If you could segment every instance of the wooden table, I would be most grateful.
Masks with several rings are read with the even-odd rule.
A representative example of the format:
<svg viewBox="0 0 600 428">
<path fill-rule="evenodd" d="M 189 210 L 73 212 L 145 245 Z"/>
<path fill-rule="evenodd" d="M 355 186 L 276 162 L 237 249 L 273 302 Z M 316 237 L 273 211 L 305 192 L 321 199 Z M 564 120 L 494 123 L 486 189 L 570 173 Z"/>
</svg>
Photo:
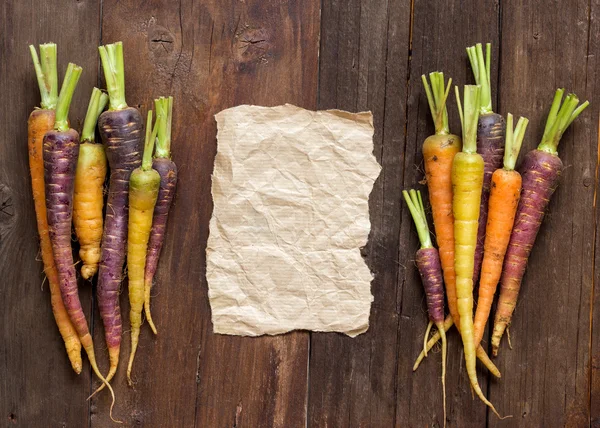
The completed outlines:
<svg viewBox="0 0 600 428">
<path fill-rule="evenodd" d="M 504 343 L 496 362 L 504 377 L 496 382 L 480 367 L 479 382 L 497 408 L 513 417 L 501 422 L 470 394 L 459 337 L 454 331 L 449 338 L 448 373 L 448 426 L 600 426 L 600 303 L 596 197 L 598 186 L 597 124 L 600 104 L 600 0 L 544 1 L 328 0 L 223 0 L 137 1 L 97 0 L 45 1 L 5 0 L 0 6 L 0 92 L 4 102 L 0 112 L 0 332 L 0 425 L 11 427 L 112 427 L 108 417 L 109 397 L 106 393 L 85 401 L 97 384 L 87 365 L 80 377 L 72 373 L 51 314 L 48 287 L 43 284 L 27 163 L 26 120 L 39 98 L 27 43 L 58 42 L 61 74 L 70 60 L 84 67 L 71 116 L 72 123 L 80 127 L 92 85 L 103 85 L 96 46 L 122 39 L 126 55 L 127 101 L 145 113 L 155 96 L 173 94 L 175 101 L 173 157 L 180 167 L 180 183 L 154 292 L 153 311 L 160 335 L 155 338 L 144 327 L 136 360 L 134 390 L 126 386 L 123 360 L 113 385 L 118 399 L 115 412 L 129 426 L 160 427 L 398 427 L 442 425 L 439 353 L 434 355 L 413 375 L 411 366 L 420 349 L 426 318 L 422 289 L 413 262 L 418 240 L 400 192 L 424 179 L 420 144 L 433 129 L 419 75 L 440 69 L 460 85 L 473 82 L 464 47 L 479 41 L 493 43 L 493 100 L 496 111 L 526 116 L 531 120 L 523 152 L 538 144 L 555 87 L 564 87 L 593 103 L 564 136 L 559 153 L 567 166 L 532 255 L 511 330 L 513 351 Z M 244 103 L 267 105 L 291 103 L 310 109 L 372 110 L 375 118 L 375 155 L 384 168 L 371 196 L 372 234 L 363 254 L 375 275 L 370 331 L 354 339 L 336 334 L 293 333 L 275 337 L 247 338 L 213 335 L 205 274 L 205 248 L 211 211 L 211 172 L 216 149 L 214 113 Z M 102 328 L 90 285 L 81 281 L 80 292 L 91 322 L 102 369 L 107 367 Z M 452 130 L 460 132 L 453 96 L 450 109 Z M 122 355 L 130 353 L 126 315 Z M 126 291 L 121 296 L 122 312 L 128 307 Z"/>
</svg>

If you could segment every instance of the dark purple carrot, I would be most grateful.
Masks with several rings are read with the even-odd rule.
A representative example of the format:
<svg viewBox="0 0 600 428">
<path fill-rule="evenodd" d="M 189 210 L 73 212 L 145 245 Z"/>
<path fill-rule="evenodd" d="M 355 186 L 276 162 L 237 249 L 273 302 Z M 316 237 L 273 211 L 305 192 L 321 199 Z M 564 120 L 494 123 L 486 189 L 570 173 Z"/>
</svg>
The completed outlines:
<svg viewBox="0 0 600 428">
<path fill-rule="evenodd" d="M 491 98 L 491 43 L 486 43 L 486 56 L 484 61 L 482 44 L 478 43 L 474 46 L 468 47 L 467 51 L 477 85 L 481 85 L 481 99 L 480 112 L 477 133 L 477 151 L 482 157 L 484 161 L 484 176 L 482 190 L 475 257 L 474 261 L 473 284 L 477 283 L 480 274 L 484 251 L 484 246 L 488 212 L 488 204 L 493 173 L 503 165 L 506 125 L 504 117 L 493 112 Z"/>
<path fill-rule="evenodd" d="M 562 162 L 558 156 L 557 150 L 560 139 L 567 128 L 588 105 L 587 101 L 578 107 L 579 100 L 575 94 L 568 94 L 561 106 L 564 89 L 557 89 L 548 117 L 542 141 L 537 148 L 527 154 L 520 168 L 522 179 L 522 191 L 508 248 L 505 256 L 500 287 L 500 293 L 491 343 L 494 357 L 498 352 L 499 344 L 505 330 L 510 323 L 515 307 L 529 256 L 551 197 L 557 187 L 559 178 L 563 168 Z"/>
<path fill-rule="evenodd" d="M 121 344 L 122 324 L 119 300 L 119 290 L 123 275 L 123 268 L 126 256 L 128 225 L 128 203 L 129 183 L 131 172 L 141 165 L 143 146 L 143 119 L 138 110 L 127 106 L 125 99 L 125 91 L 122 42 L 99 47 L 109 98 L 109 110 L 100 115 L 98 123 L 110 170 L 110 177 L 104 230 L 102 238 L 97 291 L 100 313 L 102 317 L 110 360 L 110 368 L 107 376 L 108 380 L 112 379 L 117 369 Z"/>
<path fill-rule="evenodd" d="M 421 193 L 411 188 L 410 192 L 404 190 L 403 195 L 414 221 L 418 234 L 421 246 L 416 255 L 416 264 L 421 277 L 426 296 L 429 318 L 429 322 L 424 339 L 424 351 L 427 355 L 427 340 L 431 326 L 435 324 L 441 337 L 442 343 L 442 376 L 444 423 L 445 427 L 446 415 L 445 376 L 446 366 L 446 351 L 447 347 L 444 323 L 444 289 L 442 269 L 438 251 L 432 244 Z"/>
<path fill-rule="evenodd" d="M 155 154 L 152 167 L 159 173 L 161 179 L 157 201 L 154 210 L 152 226 L 146 261 L 144 286 L 145 294 L 144 306 L 146 318 L 155 335 L 157 331 L 152 319 L 150 309 L 150 293 L 165 236 L 168 215 L 175 192 L 177 180 L 177 167 L 170 157 L 173 97 L 155 99 L 155 107 L 157 115 L 158 135 Z"/>
<path fill-rule="evenodd" d="M 43 142 L 44 175 L 48 225 L 50 238 L 63 301 L 71 321 L 87 354 L 94 372 L 110 390 L 113 401 L 111 405 L 111 418 L 115 397 L 112 389 L 97 367 L 92 340 L 78 294 L 78 289 L 71 245 L 71 232 L 75 175 L 79 152 L 79 134 L 68 126 L 68 112 L 72 97 L 82 71 L 81 67 L 69 63 L 58 100 L 54 130 L 47 132 Z"/>
</svg>

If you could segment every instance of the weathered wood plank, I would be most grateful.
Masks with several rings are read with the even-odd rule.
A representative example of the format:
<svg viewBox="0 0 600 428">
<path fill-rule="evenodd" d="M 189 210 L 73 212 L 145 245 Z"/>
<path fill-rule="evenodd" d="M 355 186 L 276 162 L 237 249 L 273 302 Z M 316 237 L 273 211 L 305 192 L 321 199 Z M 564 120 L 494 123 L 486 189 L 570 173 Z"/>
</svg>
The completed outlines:
<svg viewBox="0 0 600 428">
<path fill-rule="evenodd" d="M 352 111 L 371 110 L 374 114 L 375 136 L 375 155 L 383 168 L 370 199 L 372 231 L 364 252 L 368 265 L 375 274 L 372 289 L 374 300 L 369 331 L 355 339 L 333 334 L 313 334 L 311 340 L 310 378 L 308 415 L 310 426 L 328 427 L 393 426 L 396 418 L 396 390 L 395 379 L 398 354 L 404 359 L 404 352 L 398 341 L 397 283 L 399 274 L 398 247 L 405 244 L 399 240 L 400 199 L 403 171 L 403 148 L 405 137 L 405 106 L 411 6 L 409 1 L 343 1 L 329 0 L 324 2 L 322 11 L 319 96 L 319 108 L 339 108 Z"/>
<path fill-rule="evenodd" d="M 408 135 L 405 146 L 404 175 L 404 188 L 415 187 L 426 191 L 426 186 L 418 183 L 424 178 L 422 145 L 425 138 L 435 132 L 420 75 L 442 70 L 460 89 L 465 84 L 474 82 L 466 53 L 466 47 L 478 42 L 491 42 L 493 47 L 492 66 L 492 79 L 493 105 L 496 109 L 496 84 L 498 72 L 499 32 L 498 25 L 499 7 L 493 0 L 482 2 L 475 2 L 466 7 L 462 1 L 439 2 L 435 1 L 415 2 L 414 9 L 412 47 L 408 101 Z M 423 426 L 443 426 L 443 415 L 441 388 L 441 354 L 436 352 L 423 362 L 417 372 L 412 373 L 412 366 L 416 357 L 422 349 L 422 339 L 427 322 L 422 285 L 414 262 L 415 252 L 419 245 L 408 210 L 403 209 L 400 233 L 408 243 L 400 248 L 399 261 L 403 266 L 400 277 L 402 289 L 400 312 L 399 340 L 403 345 L 398 361 L 398 426 L 418 425 Z M 462 341 L 456 330 L 452 329 L 448 336 L 447 379 L 447 426 L 484 426 L 486 419 L 486 408 L 476 397 L 473 401 L 465 368 Z M 454 93 L 450 93 L 447 103 L 451 132 L 461 136 L 461 130 Z M 481 367 L 478 371 L 479 383 L 485 394 L 488 384 L 488 372 Z"/>
<path fill-rule="evenodd" d="M 84 372 L 78 376 L 72 371 L 60 336 L 52 315 L 48 286 L 43 285 L 42 263 L 36 255 L 39 248 L 31 189 L 27 151 L 27 119 L 33 108 L 40 103 L 39 91 L 27 45 L 52 41 L 58 44 L 59 79 L 62 79 L 67 63 L 71 61 L 81 65 L 84 70 L 74 97 L 70 118 L 74 128 L 79 129 L 85 114 L 92 86 L 96 83 L 97 69 L 95 49 L 99 39 L 99 1 L 92 0 L 76 3 L 56 1 L 34 2 L 9 0 L 0 4 L 0 48 L 2 55 L 0 62 L 0 92 L 4 100 L 4 108 L 0 109 L 0 268 L 0 299 L 4 308 L 0 313 L 1 333 L 3 340 L 0 352 L 0 419 L 5 426 L 87 426 L 89 405 L 86 399 L 90 385 L 89 364 L 84 356 Z M 82 287 L 80 295 L 85 309 L 91 307 L 90 286 Z M 65 26 L 55 24 L 64 21 Z"/>
<path fill-rule="evenodd" d="M 273 105 L 289 102 L 308 108 L 316 107 L 319 2 L 236 2 L 198 1 L 132 3 L 104 0 L 103 42 L 123 40 L 125 45 L 128 101 L 146 111 L 155 96 L 171 94 L 175 97 L 173 158 L 180 167 L 180 184 L 171 216 L 154 292 L 153 313 L 160 335 L 154 339 L 144 324 L 134 370 L 137 382 L 134 390 L 126 386 L 124 369 L 129 343 L 126 292 L 121 299 L 125 325 L 120 370 L 114 383 L 119 402 L 116 413 L 128 423 L 143 426 L 286 426 L 304 426 L 307 382 L 308 333 L 295 333 L 276 337 L 246 338 L 213 335 L 205 279 L 205 249 L 211 212 L 210 179 L 216 147 L 214 114 L 224 108 L 246 103 Z M 105 393 L 91 422 L 95 426 L 105 426 L 109 423 L 106 408 L 108 398 Z M 95 337 L 104 335 L 99 327 Z"/>
<path fill-rule="evenodd" d="M 593 180 L 588 180 L 589 185 L 594 187 L 594 197 L 593 202 L 595 213 L 594 234 L 595 240 L 591 255 L 594 259 L 593 273 L 592 308 L 593 314 L 590 334 L 591 348 L 590 368 L 591 372 L 590 381 L 590 425 L 595 428 L 600 427 L 600 336 L 597 332 L 600 332 L 600 255 L 598 251 L 600 234 L 598 229 L 600 224 L 598 207 L 599 177 L 599 166 L 597 162 L 596 168 L 593 172 Z M 600 159 L 600 114 L 598 110 L 597 99 L 600 88 L 600 44 L 600 1 L 594 0 L 590 3 L 591 8 L 590 12 L 588 45 L 587 68 L 586 90 L 592 93 L 591 97 L 592 107 L 596 107 L 590 115 L 591 121 L 590 130 L 593 139 L 594 121 L 598 122 L 596 126 L 597 159 Z"/>
<path fill-rule="evenodd" d="M 600 52 L 593 36 L 598 34 L 598 23 L 594 23 L 594 33 L 590 32 L 593 13 L 597 19 L 600 10 L 598 2 L 576 1 L 562 6 L 550 1 L 534 2 L 511 1 L 502 3 L 501 113 L 528 116 L 530 123 L 522 153 L 532 149 L 539 143 L 548 111 L 555 89 L 560 86 L 574 92 L 583 100 L 590 99 L 592 105 L 571 127 L 563 137 L 559 150 L 565 168 L 560 185 L 553 198 L 531 255 L 511 328 L 512 352 L 504 339 L 496 362 L 503 374 L 503 380 L 491 386 L 491 399 L 504 414 L 512 414 L 514 418 L 501 421 L 490 415 L 490 426 L 586 426 L 590 421 L 590 315 L 592 288 L 594 237 L 594 194 L 596 187 L 598 98 L 600 94 L 595 59 Z"/>
</svg>

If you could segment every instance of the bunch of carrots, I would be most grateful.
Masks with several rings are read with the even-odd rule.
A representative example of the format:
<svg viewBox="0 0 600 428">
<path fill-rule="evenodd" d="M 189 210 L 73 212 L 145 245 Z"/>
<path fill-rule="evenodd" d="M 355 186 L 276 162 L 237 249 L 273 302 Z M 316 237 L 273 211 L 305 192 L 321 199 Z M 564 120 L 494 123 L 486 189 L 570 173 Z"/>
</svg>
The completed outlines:
<svg viewBox="0 0 600 428">
<path fill-rule="evenodd" d="M 155 100 L 156 120 L 153 126 L 153 112 L 149 110 L 144 141 L 143 119 L 138 110 L 127 105 L 125 99 L 125 80 L 122 42 L 99 47 L 108 93 L 93 88 L 81 135 L 69 125 L 68 111 L 83 68 L 69 63 L 60 92 L 58 88 L 57 49 L 54 43 L 41 44 L 38 53 L 33 45 L 30 49 L 41 95 L 41 108 L 35 108 L 28 119 L 28 146 L 33 195 L 44 271 L 49 283 L 52 309 L 73 370 L 79 374 L 82 369 L 81 347 L 85 350 L 93 371 L 102 383 L 98 391 L 107 386 L 112 396 L 111 419 L 115 398 L 110 382 L 117 370 L 122 330 L 121 314 L 118 297 L 126 259 L 128 268 L 131 335 L 131 351 L 126 377 L 131 386 L 131 372 L 139 337 L 143 310 L 154 335 L 158 332 L 150 315 L 150 293 L 164 239 L 169 210 L 174 196 L 178 170 L 170 154 L 173 99 L 162 97 Z M 71 234 L 72 224 L 79 242 L 80 275 L 90 282 L 98 272 L 97 294 L 109 355 L 110 367 L 106 376 L 102 375 L 96 362 L 93 342 L 78 294 L 76 266 L 73 255 Z M 104 210 L 104 191 L 108 171 L 108 201 Z M 96 142 L 96 127 L 102 139 L 102 145 Z"/>
<path fill-rule="evenodd" d="M 473 391 L 499 417 L 498 413 L 482 392 L 476 377 L 476 361 L 477 357 L 498 379 L 501 374 L 480 345 L 499 283 L 500 289 L 491 342 L 493 355 L 497 356 L 501 339 L 511 320 L 529 257 L 546 210 L 563 168 L 557 149 L 563 133 L 588 105 L 587 101 L 579 105 L 579 99 L 572 93 L 563 100 L 564 89 L 558 89 L 554 96 L 540 145 L 525 156 L 519 169 L 515 169 L 528 122 L 527 118 L 520 118 L 513 129 L 513 116 L 509 113 L 506 119 L 492 110 L 491 83 L 491 47 L 488 42 L 484 55 L 482 44 L 466 48 L 477 85 L 465 85 L 462 100 L 457 86 L 455 92 L 462 129 L 462 139 L 449 131 L 446 102 L 450 92 L 452 79 L 446 83 L 442 72 L 431 72 L 429 82 L 424 74 L 422 80 L 435 126 L 435 134 L 424 140 L 423 151 L 426 179 L 438 250 L 433 246 L 420 192 L 413 190 L 402 192 L 417 229 L 421 246 L 416 255 L 416 264 L 423 282 L 430 321 L 425 334 L 423 350 L 414 365 L 414 371 L 440 337 L 442 341 L 442 384 L 444 404 L 444 426 L 446 421 L 445 390 L 446 331 L 454 324 L 462 337 L 467 374 Z M 444 319 L 444 284 L 449 314 Z M 434 323 L 438 331 L 428 341 L 429 331 Z M 479 287 L 475 298 L 475 286 L 478 282 Z"/>
</svg>

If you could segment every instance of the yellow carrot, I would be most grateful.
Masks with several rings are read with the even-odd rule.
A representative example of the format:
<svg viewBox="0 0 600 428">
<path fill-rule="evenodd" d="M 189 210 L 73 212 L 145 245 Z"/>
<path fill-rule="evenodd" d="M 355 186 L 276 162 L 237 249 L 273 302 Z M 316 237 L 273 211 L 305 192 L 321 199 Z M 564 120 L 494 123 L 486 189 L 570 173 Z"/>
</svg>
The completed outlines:
<svg viewBox="0 0 600 428">
<path fill-rule="evenodd" d="M 157 200 L 160 181 L 160 174 L 152 168 L 152 153 L 157 132 L 157 126 L 152 132 L 152 111 L 149 111 L 146 132 L 146 139 L 142 163 L 141 167 L 134 170 L 131 175 L 129 186 L 129 212 L 127 257 L 128 265 L 131 337 L 131 351 L 127 371 L 127 380 L 132 386 L 131 373 L 139 338 L 144 300 L 144 276 L 148 241 L 150 236 L 154 208 Z"/>
<path fill-rule="evenodd" d="M 95 143 L 95 131 L 98 117 L 104 109 L 108 101 L 108 95 L 104 94 L 98 88 L 94 88 L 92 94 L 85 119 L 81 137 L 80 149 L 75 178 L 73 221 L 80 248 L 79 254 L 83 263 L 81 273 L 84 279 L 91 279 L 97 271 L 100 258 L 100 246 L 103 229 L 103 188 L 107 170 L 107 163 L 103 145 Z"/>
<path fill-rule="evenodd" d="M 484 170 L 483 158 L 476 151 L 476 135 L 479 112 L 481 86 L 466 85 L 464 91 L 464 112 L 461 105 L 458 87 L 456 87 L 456 95 L 463 133 L 463 152 L 455 154 L 452 171 L 454 227 L 455 245 L 455 268 L 457 301 L 460 320 L 460 331 L 463 342 L 467 374 L 474 391 L 483 402 L 490 407 L 495 414 L 499 416 L 495 408 L 485 397 L 477 381 L 476 368 L 476 348 L 474 338 L 473 311 L 473 280 L 474 260 L 477 237 L 479 213 Z"/>
</svg>

